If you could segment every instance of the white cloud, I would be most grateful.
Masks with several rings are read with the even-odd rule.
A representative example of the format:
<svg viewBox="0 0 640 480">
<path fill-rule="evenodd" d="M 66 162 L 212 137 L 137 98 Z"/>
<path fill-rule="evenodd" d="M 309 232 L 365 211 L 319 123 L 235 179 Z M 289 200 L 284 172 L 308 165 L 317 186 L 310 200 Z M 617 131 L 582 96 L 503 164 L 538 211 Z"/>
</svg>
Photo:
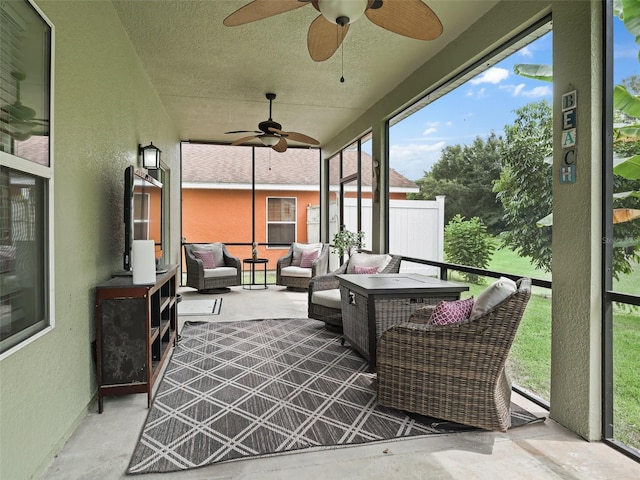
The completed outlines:
<svg viewBox="0 0 640 480">
<path fill-rule="evenodd" d="M 550 86 L 538 86 L 528 91 L 524 91 L 523 90 L 522 95 L 528 97 L 541 97 L 548 96 L 552 95 L 552 90 Z"/>
<path fill-rule="evenodd" d="M 518 54 L 521 56 L 526 57 L 533 57 L 533 53 L 529 47 L 527 46 L 525 46 L 525 47 L 520 50 L 519 50 Z"/>
<path fill-rule="evenodd" d="M 542 86 L 537 86 L 529 90 L 524 89 L 526 84 L 522 83 L 517 85 L 505 85 L 498 87 L 509 92 L 513 96 L 520 96 L 532 98 L 536 98 L 548 96 L 552 95 L 552 90 L 551 86 L 546 85 Z"/>
<path fill-rule="evenodd" d="M 442 141 L 432 144 L 420 144 L 416 143 L 401 145 L 390 145 L 390 153 L 391 167 L 406 177 L 414 181 L 423 177 L 425 171 L 429 171 L 434 163 L 440 159 L 442 149 L 446 146 L 446 142 Z"/>
<path fill-rule="evenodd" d="M 426 136 L 436 132 L 438 129 L 434 127 L 428 127 L 422 134 Z"/>
<path fill-rule="evenodd" d="M 441 122 L 439 121 L 430 121 L 426 123 L 427 128 L 428 127 L 437 127 L 441 125 Z"/>
<path fill-rule="evenodd" d="M 478 84 L 485 83 L 497 84 L 504 80 L 509 76 L 509 72 L 507 69 L 496 67 L 492 67 L 485 71 L 481 74 L 470 81 L 470 83 L 474 85 Z"/>
</svg>

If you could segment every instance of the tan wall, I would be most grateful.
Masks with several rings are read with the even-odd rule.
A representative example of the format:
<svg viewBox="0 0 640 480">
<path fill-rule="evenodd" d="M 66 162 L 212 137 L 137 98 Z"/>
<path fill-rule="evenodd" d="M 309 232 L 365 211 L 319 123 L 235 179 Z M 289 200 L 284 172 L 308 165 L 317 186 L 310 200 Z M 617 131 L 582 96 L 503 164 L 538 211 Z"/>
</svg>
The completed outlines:
<svg viewBox="0 0 640 480">
<path fill-rule="evenodd" d="M 95 337 L 94 316 L 94 286 L 108 279 L 113 271 L 122 268 L 123 234 L 123 176 L 125 167 L 137 161 L 137 144 L 153 142 L 163 151 L 163 161 L 179 173 L 179 137 L 132 48 L 110 1 L 37 1 L 38 5 L 55 26 L 54 119 L 54 188 L 55 300 L 55 329 L 0 362 L 0 478 L 15 480 L 37 477 L 85 415 L 96 393 L 95 367 L 90 346 Z M 168 255 L 172 262 L 179 262 L 179 200 L 172 205 L 173 226 Z M 174 182 L 170 197 L 179 199 L 179 182 Z"/>
</svg>

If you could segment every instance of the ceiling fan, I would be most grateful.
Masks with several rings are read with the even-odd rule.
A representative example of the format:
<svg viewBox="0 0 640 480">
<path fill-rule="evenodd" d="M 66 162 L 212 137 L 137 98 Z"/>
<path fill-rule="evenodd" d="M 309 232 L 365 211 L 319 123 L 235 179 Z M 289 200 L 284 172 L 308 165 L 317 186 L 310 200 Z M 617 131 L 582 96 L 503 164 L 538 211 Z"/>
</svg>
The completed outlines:
<svg viewBox="0 0 640 480">
<path fill-rule="evenodd" d="M 255 139 L 259 139 L 264 145 L 269 147 L 278 152 L 282 152 L 286 151 L 288 146 L 287 139 L 302 143 L 313 145 L 319 145 L 319 141 L 309 136 L 296 132 L 287 132 L 282 130 L 282 125 L 272 120 L 272 101 L 276 98 L 276 94 L 267 92 L 266 97 L 269 101 L 269 119 L 265 121 L 260 122 L 258 126 L 259 130 L 247 131 L 246 130 L 225 132 L 225 134 L 250 133 L 255 134 L 238 139 L 231 144 L 235 146 L 243 144 Z"/>
<path fill-rule="evenodd" d="M 254 0 L 227 16 L 223 22 L 227 26 L 236 26 L 252 22 L 290 11 L 311 4 L 320 13 L 310 25 L 307 38 L 307 45 L 311 58 L 318 63 L 331 57 L 342 43 L 350 25 L 364 15 L 375 24 L 394 33 L 418 40 L 432 40 L 441 35 L 443 28 L 438 16 L 421 0 Z"/>
<path fill-rule="evenodd" d="M 22 104 L 20 100 L 20 83 L 27 77 L 21 72 L 14 71 L 10 74 L 16 81 L 16 99 L 14 103 L 2 106 L 1 110 L 0 130 L 17 140 L 23 141 L 30 138 L 35 128 L 46 126 L 48 121 L 44 119 L 35 119 L 36 111 L 28 106 Z"/>
</svg>

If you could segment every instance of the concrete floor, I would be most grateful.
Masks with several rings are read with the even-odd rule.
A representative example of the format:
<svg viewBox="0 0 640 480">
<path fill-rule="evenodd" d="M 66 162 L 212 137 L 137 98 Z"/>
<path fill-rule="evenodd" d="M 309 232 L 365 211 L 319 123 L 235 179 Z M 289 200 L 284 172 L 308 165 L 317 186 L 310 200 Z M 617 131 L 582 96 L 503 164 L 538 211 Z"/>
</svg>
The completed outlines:
<svg viewBox="0 0 640 480">
<path fill-rule="evenodd" d="M 427 437 L 306 453 L 297 453 L 267 458 L 238 461 L 177 473 L 142 475 L 143 479 L 265 479 L 426 479 L 598 479 L 640 479 L 640 464 L 599 442 L 586 442 L 548 418 L 544 423 L 520 427 L 506 433 L 472 432 Z M 48 480 L 106 480 L 127 478 L 125 472 L 147 414 L 146 395 L 130 395 L 105 399 L 104 414 L 97 414 L 97 402 L 92 405 L 88 414 L 41 477 Z M 221 315 L 204 317 L 180 316 L 180 327 L 187 320 L 229 321 L 259 318 L 307 318 L 307 292 L 291 292 L 279 286 L 271 286 L 266 290 L 245 290 L 236 286 L 224 295 L 201 295 L 188 288 L 182 289 L 183 300 L 223 297 Z M 549 412 L 515 394 L 511 400 L 533 413 L 547 416 Z"/>
</svg>

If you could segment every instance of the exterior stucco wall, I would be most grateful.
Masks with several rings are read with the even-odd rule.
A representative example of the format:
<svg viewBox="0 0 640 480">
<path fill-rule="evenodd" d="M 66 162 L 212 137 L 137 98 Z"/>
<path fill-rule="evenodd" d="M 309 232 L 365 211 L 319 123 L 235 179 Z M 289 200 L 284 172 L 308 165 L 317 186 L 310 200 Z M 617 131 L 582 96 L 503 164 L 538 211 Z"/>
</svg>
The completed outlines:
<svg viewBox="0 0 640 480">
<path fill-rule="evenodd" d="M 222 190 L 186 189 L 182 191 L 183 217 L 183 235 L 188 243 L 209 242 L 239 243 L 251 241 L 252 193 L 245 190 Z M 307 243 L 307 205 L 318 205 L 320 192 L 300 191 L 281 191 L 259 190 L 255 192 L 256 224 L 256 242 L 266 243 L 266 219 L 267 197 L 295 197 L 297 201 L 297 242 Z M 276 270 L 276 261 L 287 253 L 288 248 L 280 248 L 259 246 L 259 257 L 269 259 L 268 270 Z M 230 253 L 241 259 L 251 257 L 251 246 L 228 246 Z"/>
<path fill-rule="evenodd" d="M 38 1 L 37 5 L 55 26 L 54 116 L 54 190 L 55 293 L 55 329 L 0 362 L 0 478 L 13 479 L 31 478 L 43 470 L 85 414 L 96 392 L 95 366 L 90 345 L 95 338 L 94 307 L 94 286 L 109 278 L 112 272 L 122 268 L 123 235 L 123 174 L 126 166 L 137 162 L 137 145 L 153 142 L 163 151 L 163 160 L 175 173 L 179 171 L 179 137 L 132 48 L 110 1 L 75 2 L 59 1 Z M 179 260 L 179 200 L 171 207 L 173 231 L 170 238 L 169 259 L 176 264 Z M 179 199 L 179 182 L 173 181 L 170 196 Z"/>
</svg>

